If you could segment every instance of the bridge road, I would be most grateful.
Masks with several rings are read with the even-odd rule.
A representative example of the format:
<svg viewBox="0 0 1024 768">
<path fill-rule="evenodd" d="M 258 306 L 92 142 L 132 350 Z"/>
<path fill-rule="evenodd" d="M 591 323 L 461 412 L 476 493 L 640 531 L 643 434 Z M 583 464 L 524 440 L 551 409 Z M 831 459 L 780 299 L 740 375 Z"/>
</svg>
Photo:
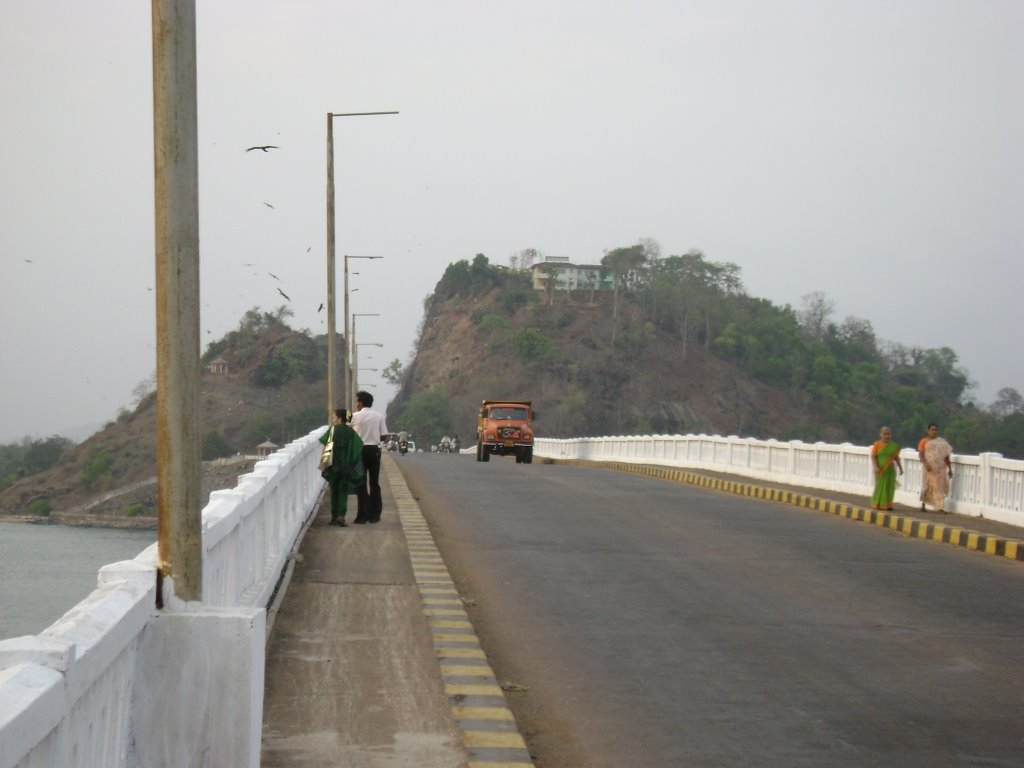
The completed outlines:
<svg viewBox="0 0 1024 768">
<path fill-rule="evenodd" d="M 546 768 L 682 768 L 687 766 L 858 767 L 1024 766 L 1024 564 L 919 539 L 806 509 L 607 470 L 551 465 L 416 454 L 398 462 L 462 596 L 497 678 L 529 689 L 507 694 L 537 765 Z"/>
</svg>

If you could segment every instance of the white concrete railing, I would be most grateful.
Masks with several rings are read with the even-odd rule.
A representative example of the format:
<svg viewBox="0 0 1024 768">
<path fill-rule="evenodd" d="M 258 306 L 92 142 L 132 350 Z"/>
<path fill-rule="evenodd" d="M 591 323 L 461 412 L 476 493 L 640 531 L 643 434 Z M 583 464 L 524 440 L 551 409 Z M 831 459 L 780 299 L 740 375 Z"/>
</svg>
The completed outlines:
<svg viewBox="0 0 1024 768">
<path fill-rule="evenodd" d="M 102 567 L 96 590 L 41 634 L 0 641 L 0 768 L 145 768 L 161 766 L 259 766 L 264 678 L 266 606 L 324 483 L 317 472 L 320 428 L 256 464 L 251 473 L 240 477 L 236 489 L 214 492 L 201 517 L 204 557 L 202 602 L 185 603 L 175 597 L 169 578 L 164 584 L 164 609 L 156 610 L 156 544 L 134 559 Z"/>
<path fill-rule="evenodd" d="M 700 435 L 672 436 L 654 435 L 564 439 L 536 438 L 534 452 L 539 457 L 659 464 L 676 467 L 727 473 L 773 482 L 853 494 L 864 494 L 868 504 L 874 483 L 869 448 L 847 444 L 810 443 Z M 982 517 L 1024 527 L 1024 461 L 1004 459 L 1000 454 L 985 453 L 978 456 L 956 456 L 952 458 L 954 473 L 947 509 L 957 513 Z M 899 453 L 905 470 L 895 501 L 909 505 L 920 504 L 921 468 L 916 450 L 904 449 Z"/>
</svg>

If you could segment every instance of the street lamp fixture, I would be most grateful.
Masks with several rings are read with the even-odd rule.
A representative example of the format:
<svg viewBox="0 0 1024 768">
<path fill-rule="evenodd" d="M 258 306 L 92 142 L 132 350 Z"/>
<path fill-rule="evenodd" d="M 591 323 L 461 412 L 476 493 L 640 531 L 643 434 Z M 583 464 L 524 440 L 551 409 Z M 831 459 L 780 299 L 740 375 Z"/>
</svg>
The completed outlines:
<svg viewBox="0 0 1024 768">
<path fill-rule="evenodd" d="M 328 422 L 332 412 L 337 406 L 335 398 L 335 335 L 336 331 L 335 308 L 335 211 L 333 124 L 334 117 L 349 117 L 399 114 L 396 110 L 375 112 L 343 113 L 327 113 L 327 267 L 328 295 L 327 299 L 328 345 L 328 401 L 327 408 Z M 345 296 L 345 340 L 346 348 L 348 344 L 347 269 L 347 256 L 345 266 L 346 287 Z M 345 359 L 346 382 L 344 407 L 349 409 L 347 379 L 348 363 L 346 350 Z"/>
<path fill-rule="evenodd" d="M 348 336 L 346 331 L 346 342 L 352 346 L 346 348 L 347 362 L 351 364 L 351 370 L 355 371 L 357 358 L 356 339 L 356 317 L 379 317 L 381 313 L 352 313 L 351 337 Z M 355 380 L 357 377 L 353 375 L 352 385 L 349 391 L 353 405 L 355 401 L 355 394 L 358 390 Z M 350 368 L 346 367 L 345 372 L 346 376 L 345 381 L 346 387 L 350 386 L 348 376 Z"/>
<path fill-rule="evenodd" d="M 368 346 L 383 347 L 383 343 L 371 342 L 356 343 L 353 336 L 353 358 L 353 402 L 355 398 L 355 394 L 358 390 L 358 370 L 373 370 L 375 369 L 370 369 L 360 368 L 358 365 L 358 346 Z"/>
</svg>

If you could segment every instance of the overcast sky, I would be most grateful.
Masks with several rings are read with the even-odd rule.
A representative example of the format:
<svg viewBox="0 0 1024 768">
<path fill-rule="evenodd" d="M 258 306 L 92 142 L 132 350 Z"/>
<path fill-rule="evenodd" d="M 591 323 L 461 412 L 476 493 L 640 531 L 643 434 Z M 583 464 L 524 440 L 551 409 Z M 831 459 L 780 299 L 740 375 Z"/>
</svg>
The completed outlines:
<svg viewBox="0 0 1024 768">
<path fill-rule="evenodd" d="M 326 112 L 401 111 L 397 116 L 335 118 L 338 254 L 383 255 L 383 261 L 352 261 L 352 312 L 381 314 L 359 319 L 357 340 L 385 345 L 360 348 L 365 369 L 409 359 L 424 300 L 450 262 L 483 253 L 499 265 L 524 248 L 593 263 L 607 250 L 653 237 L 667 256 L 701 248 L 708 259 L 739 264 L 747 293 L 799 308 L 803 295 L 821 290 L 835 303 L 837 321 L 852 315 L 870 320 L 880 338 L 923 347 L 952 346 L 987 404 L 1004 385 L 1024 391 L 1024 363 L 1019 340 L 1024 317 L 1024 2 L 1016 0 L 575 0 L 349 2 L 345 0 L 207 0 L 198 9 L 201 301 L 203 346 L 236 327 L 247 308 L 276 309 L 289 294 L 294 327 L 325 333 L 326 259 L 325 208 Z M 0 313 L 0 441 L 62 433 L 112 419 L 155 368 L 151 37 L 150 4 L 136 0 L 0 0 Z M 372 370 L 359 375 L 385 404 L 394 394 Z M 277 144 L 275 152 L 244 152 L 254 144 Z"/>
</svg>

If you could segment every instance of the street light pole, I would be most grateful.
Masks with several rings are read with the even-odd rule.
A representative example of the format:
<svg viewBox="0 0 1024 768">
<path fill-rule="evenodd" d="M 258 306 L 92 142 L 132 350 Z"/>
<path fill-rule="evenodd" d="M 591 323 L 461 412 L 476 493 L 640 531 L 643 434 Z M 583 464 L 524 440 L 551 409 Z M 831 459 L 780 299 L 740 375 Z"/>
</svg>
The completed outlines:
<svg viewBox="0 0 1024 768">
<path fill-rule="evenodd" d="M 327 113 L 327 278 L 328 284 L 327 291 L 328 331 L 327 335 L 328 353 L 328 402 L 327 407 L 328 423 L 331 414 L 337 406 L 335 398 L 335 337 L 336 329 L 335 306 L 335 198 L 334 173 L 333 117 L 346 117 L 399 114 L 395 111 L 377 112 L 343 113 Z M 345 322 L 346 326 L 344 342 L 348 346 L 347 265 L 346 260 L 345 269 Z M 344 362 L 346 371 L 345 380 L 347 394 L 348 386 L 348 362 L 346 353 Z M 342 407 L 350 408 L 346 400 Z"/>
<path fill-rule="evenodd" d="M 344 384 L 345 388 L 343 397 L 345 401 L 344 408 L 351 410 L 354 405 L 354 390 L 350 386 L 351 357 L 349 351 L 350 344 L 349 327 L 349 314 L 348 259 L 360 259 L 379 260 L 385 258 L 381 256 L 373 256 L 345 255 L 343 259 L 344 269 L 344 316 L 345 320 L 344 341 Z"/>
<path fill-rule="evenodd" d="M 358 390 L 357 380 L 358 378 L 356 366 L 357 353 L 356 346 L 356 317 L 361 316 L 380 316 L 380 313 L 351 313 L 352 321 L 350 345 L 353 375 L 353 381 L 351 389 L 351 399 L 354 405 L 355 399 L 355 394 Z"/>
<path fill-rule="evenodd" d="M 358 371 L 360 370 L 358 364 L 358 346 L 370 346 L 383 347 L 382 343 L 369 342 L 367 343 L 353 343 L 353 402 L 355 398 L 355 392 L 358 391 Z M 362 369 L 365 370 L 377 370 L 375 369 Z"/>
<path fill-rule="evenodd" d="M 336 333 L 335 304 L 335 220 L 334 162 L 333 139 L 333 115 L 328 112 L 327 117 L 327 287 L 327 321 L 328 325 L 327 338 L 328 384 L 327 401 L 327 424 L 332 423 L 331 416 L 336 407 L 335 392 L 335 376 L 336 368 L 335 357 Z"/>
</svg>

